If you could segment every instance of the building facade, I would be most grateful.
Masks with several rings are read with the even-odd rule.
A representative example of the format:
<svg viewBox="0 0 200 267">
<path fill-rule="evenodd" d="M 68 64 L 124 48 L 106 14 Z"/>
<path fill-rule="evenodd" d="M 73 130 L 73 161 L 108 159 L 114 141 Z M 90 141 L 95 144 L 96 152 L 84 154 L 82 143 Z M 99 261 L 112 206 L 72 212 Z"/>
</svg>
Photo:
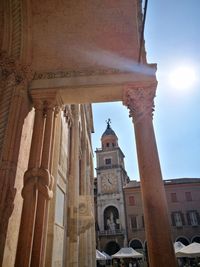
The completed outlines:
<svg viewBox="0 0 200 267">
<path fill-rule="evenodd" d="M 157 84 L 156 75 L 156 64 L 147 64 L 143 35 L 145 18 L 142 13 L 142 0 L 103 1 L 99 0 L 91 1 L 33 0 L 0 0 L 0 7 L 0 265 L 8 267 L 22 267 L 37 266 L 42 267 L 50 263 L 54 266 L 94 266 L 95 253 L 92 208 L 93 198 L 91 194 L 93 185 L 91 161 L 91 141 L 92 122 L 91 103 L 119 101 L 129 109 L 134 124 L 143 199 L 144 214 L 149 251 L 150 265 L 154 267 L 176 266 L 172 242 L 169 237 L 170 229 L 166 214 L 166 203 L 152 118 Z M 157 202 L 156 211 L 153 215 L 149 207 Z M 124 221 L 115 221 L 119 226 L 124 225 Z M 110 220 L 115 219 L 109 212 Z M 156 252 L 161 257 L 154 257 Z M 127 67 L 127 59 L 131 68 Z M 160 227 L 166 230 L 161 232 Z"/>
<path fill-rule="evenodd" d="M 199 203 L 200 199 L 200 178 L 180 178 L 178 179 L 164 180 L 164 184 L 166 196 L 168 207 L 168 217 L 170 222 L 171 230 L 171 235 L 173 242 L 179 241 L 186 245 L 187 245 L 193 242 L 200 242 L 200 207 Z M 135 249 L 140 250 L 145 250 L 146 246 L 146 239 L 145 230 L 144 215 L 142 201 L 140 182 L 136 181 L 130 181 L 124 188 L 127 221 L 128 237 L 128 244 Z"/>
<path fill-rule="evenodd" d="M 96 150 L 97 165 L 96 192 L 96 198 L 97 214 L 96 218 L 98 227 L 96 228 L 97 244 L 97 248 L 111 255 L 117 252 L 120 248 L 129 246 L 145 254 L 147 253 L 147 242 L 145 230 L 145 225 L 143 203 L 141 189 L 141 185 L 139 181 L 130 181 L 125 170 L 124 161 L 124 156 L 118 144 L 117 137 L 115 133 L 108 124 L 107 128 L 101 137 L 102 147 Z M 168 210 L 168 219 L 170 223 L 171 231 L 171 238 L 173 242 L 180 241 L 186 245 L 192 242 L 200 242 L 200 178 L 182 178 L 178 179 L 163 180 Z M 114 218 L 115 226 L 111 230 L 106 221 L 111 218 L 107 214 L 107 209 L 117 209 Z M 123 233 L 119 229 L 124 231 L 124 243 L 118 236 Z M 115 221 L 126 223 L 119 226 Z M 123 172 L 119 171 L 115 173 L 120 167 Z M 121 201 L 123 207 L 118 205 Z M 152 205 L 151 209 L 153 213 L 154 208 Z M 117 150 L 121 153 L 116 153 Z"/>
</svg>

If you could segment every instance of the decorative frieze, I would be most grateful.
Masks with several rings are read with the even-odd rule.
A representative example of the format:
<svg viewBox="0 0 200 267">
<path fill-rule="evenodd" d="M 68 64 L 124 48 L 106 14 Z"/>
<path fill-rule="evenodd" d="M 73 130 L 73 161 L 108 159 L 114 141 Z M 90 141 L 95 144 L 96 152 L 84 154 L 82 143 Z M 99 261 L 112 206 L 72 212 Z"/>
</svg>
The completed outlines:
<svg viewBox="0 0 200 267">
<path fill-rule="evenodd" d="M 134 123 L 137 123 L 142 119 L 148 116 L 148 117 L 152 118 L 154 109 L 154 99 L 156 90 L 156 86 L 155 85 L 146 87 L 137 87 L 130 85 L 129 85 L 124 89 L 123 94 L 123 104 L 126 105 L 129 110 L 130 117 L 132 117 Z"/>
<path fill-rule="evenodd" d="M 123 73 L 125 73 L 117 69 L 101 69 L 97 70 L 91 69 L 92 70 L 89 69 L 85 70 L 68 70 L 64 71 L 46 72 L 36 72 L 34 75 L 33 80 L 49 79 L 64 78 L 78 77 L 85 76 L 91 76 L 111 74 Z"/>
</svg>

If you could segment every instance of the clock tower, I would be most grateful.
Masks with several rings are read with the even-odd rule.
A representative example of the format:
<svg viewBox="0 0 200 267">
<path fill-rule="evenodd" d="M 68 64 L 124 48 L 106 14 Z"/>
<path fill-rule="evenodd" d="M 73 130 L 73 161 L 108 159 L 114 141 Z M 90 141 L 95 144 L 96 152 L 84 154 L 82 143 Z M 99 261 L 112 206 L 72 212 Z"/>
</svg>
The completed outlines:
<svg viewBox="0 0 200 267">
<path fill-rule="evenodd" d="M 111 255 L 118 251 L 122 247 L 127 246 L 127 240 L 125 216 L 125 204 L 123 191 L 123 187 L 129 182 L 129 178 L 125 170 L 124 161 L 124 155 L 119 146 L 118 145 L 118 138 L 117 136 L 111 127 L 111 122 L 108 118 L 106 129 L 103 134 L 101 138 L 101 148 L 97 149 L 96 148 L 97 169 L 96 167 L 97 175 L 97 220 L 98 226 L 97 239 L 97 243 L 98 249 L 103 250 L 107 253 Z"/>
</svg>

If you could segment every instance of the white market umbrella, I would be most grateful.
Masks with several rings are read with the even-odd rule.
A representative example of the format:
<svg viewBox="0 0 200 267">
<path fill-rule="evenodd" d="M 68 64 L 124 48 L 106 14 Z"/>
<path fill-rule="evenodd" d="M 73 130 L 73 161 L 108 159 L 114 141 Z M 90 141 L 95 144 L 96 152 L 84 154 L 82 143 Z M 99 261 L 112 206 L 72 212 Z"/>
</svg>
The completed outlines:
<svg viewBox="0 0 200 267">
<path fill-rule="evenodd" d="M 118 252 L 113 255 L 112 254 L 112 258 L 142 258 L 143 256 L 143 255 L 132 248 L 130 247 L 124 247 L 126 248 L 121 248 Z"/>
<path fill-rule="evenodd" d="M 96 260 L 106 260 L 106 256 L 98 250 L 96 250 Z"/>
<path fill-rule="evenodd" d="M 107 252 L 102 251 L 102 254 L 106 256 L 106 260 L 111 260 L 113 258 L 111 256 L 106 253 Z"/>
<path fill-rule="evenodd" d="M 200 257 L 200 244 L 195 242 L 193 243 L 192 243 L 189 245 L 184 247 L 176 253 L 176 257 L 190 257 L 188 258 Z"/>
<path fill-rule="evenodd" d="M 179 252 L 181 249 L 185 247 L 185 245 L 179 241 L 178 241 L 174 243 L 174 247 L 175 253 Z"/>
</svg>

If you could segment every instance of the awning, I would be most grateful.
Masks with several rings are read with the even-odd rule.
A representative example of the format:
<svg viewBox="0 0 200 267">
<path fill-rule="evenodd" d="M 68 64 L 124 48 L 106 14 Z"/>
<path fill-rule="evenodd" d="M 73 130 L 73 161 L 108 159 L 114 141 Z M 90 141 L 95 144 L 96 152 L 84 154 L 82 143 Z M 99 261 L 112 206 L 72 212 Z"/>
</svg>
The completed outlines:
<svg viewBox="0 0 200 267">
<path fill-rule="evenodd" d="M 96 260 L 106 260 L 106 256 L 98 250 L 96 250 Z"/>
<path fill-rule="evenodd" d="M 130 247 L 124 247 L 126 248 L 121 248 L 118 252 L 113 255 L 112 254 L 112 258 L 142 258 L 143 256 L 143 255 L 132 248 Z"/>
<path fill-rule="evenodd" d="M 190 257 L 188 258 L 200 257 L 200 244 L 195 242 L 193 243 L 192 243 L 189 245 L 184 247 L 176 253 L 176 257 Z"/>
</svg>

